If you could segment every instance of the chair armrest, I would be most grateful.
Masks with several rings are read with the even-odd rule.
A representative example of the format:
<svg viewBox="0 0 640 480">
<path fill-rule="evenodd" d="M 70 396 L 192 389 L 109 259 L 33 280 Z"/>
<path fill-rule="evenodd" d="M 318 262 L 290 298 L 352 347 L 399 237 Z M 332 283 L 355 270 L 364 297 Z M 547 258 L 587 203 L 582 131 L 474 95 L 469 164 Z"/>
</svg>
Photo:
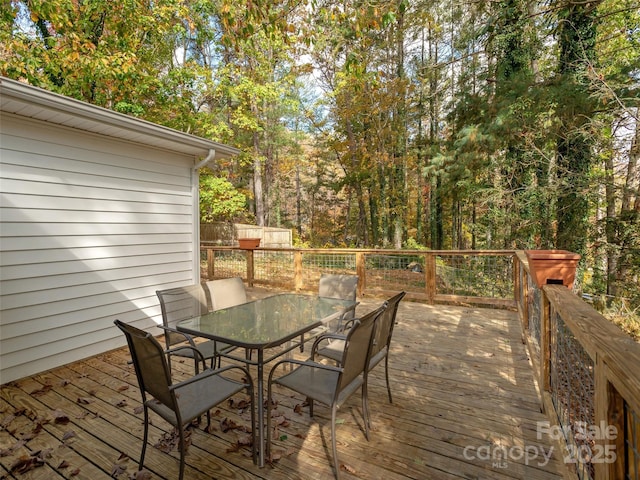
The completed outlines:
<svg viewBox="0 0 640 480">
<path fill-rule="evenodd" d="M 361 302 L 357 301 L 351 306 L 350 306 L 343 312 L 342 313 L 338 319 L 338 323 L 336 329 L 336 331 L 341 331 L 345 329 L 343 324 L 342 323 L 346 316 L 352 311 L 355 316 L 355 312 L 356 308 L 360 303 Z M 354 318 L 350 318 L 347 323 L 352 322 Z"/>
<path fill-rule="evenodd" d="M 199 357 L 198 359 L 204 363 L 205 363 L 205 360 L 203 355 L 195 346 L 189 345 L 186 345 L 182 346 L 172 348 L 163 350 L 165 354 L 169 355 L 180 350 L 183 350 L 188 349 L 192 350 L 197 357 Z"/>
<path fill-rule="evenodd" d="M 337 372 L 342 372 L 344 368 L 331 365 L 327 365 L 313 361 L 292 359 L 283 359 L 285 360 L 278 361 L 272 368 L 269 374 L 269 383 L 271 383 L 274 371 L 281 365 L 286 364 L 293 364 L 303 366 L 308 366 L 325 370 Z"/>
<path fill-rule="evenodd" d="M 328 340 L 332 339 L 339 340 L 346 340 L 346 335 L 339 333 L 327 332 L 322 334 L 317 337 L 312 345 L 311 354 L 311 360 L 315 357 L 320 342 L 324 340 Z"/>
<path fill-rule="evenodd" d="M 180 331 L 175 328 L 168 326 L 162 325 L 158 325 L 158 328 L 160 328 L 166 331 L 171 333 L 176 334 L 183 336 L 188 343 L 192 346 L 195 347 L 195 343 L 192 336 L 184 332 Z"/>
<path fill-rule="evenodd" d="M 353 318 L 351 319 L 350 319 L 342 325 L 339 331 L 342 332 L 344 332 L 348 330 L 352 327 L 352 325 L 356 319 L 357 318 Z"/>
<path fill-rule="evenodd" d="M 179 382 L 170 386 L 170 390 L 176 390 L 187 385 L 201 380 L 204 378 L 211 376 L 218 375 L 226 371 L 233 369 L 238 369 L 242 371 L 245 375 L 247 382 L 243 384 L 246 385 L 253 389 L 253 381 L 247 369 L 238 365 L 230 365 L 215 370 L 207 369 L 200 373 L 193 376 L 188 379 Z"/>
</svg>

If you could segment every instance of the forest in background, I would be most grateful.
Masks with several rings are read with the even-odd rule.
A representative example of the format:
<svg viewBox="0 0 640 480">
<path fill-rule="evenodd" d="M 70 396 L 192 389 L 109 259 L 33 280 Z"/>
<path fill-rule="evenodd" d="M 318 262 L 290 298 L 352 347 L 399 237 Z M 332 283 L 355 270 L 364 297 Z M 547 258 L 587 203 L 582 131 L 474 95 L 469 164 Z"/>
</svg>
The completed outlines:
<svg viewBox="0 0 640 480">
<path fill-rule="evenodd" d="M 0 4 L 0 74 L 65 95 L 240 148 L 243 153 L 228 162 L 218 162 L 201 172 L 202 220 L 254 221 L 259 225 L 293 228 L 298 245 L 444 249 L 559 248 L 583 254 L 581 288 L 595 295 L 624 299 L 626 308 L 640 308 L 640 10 L 638 0 L 387 0 L 249 0 L 243 3 L 232 0 L 3 0 Z"/>
</svg>

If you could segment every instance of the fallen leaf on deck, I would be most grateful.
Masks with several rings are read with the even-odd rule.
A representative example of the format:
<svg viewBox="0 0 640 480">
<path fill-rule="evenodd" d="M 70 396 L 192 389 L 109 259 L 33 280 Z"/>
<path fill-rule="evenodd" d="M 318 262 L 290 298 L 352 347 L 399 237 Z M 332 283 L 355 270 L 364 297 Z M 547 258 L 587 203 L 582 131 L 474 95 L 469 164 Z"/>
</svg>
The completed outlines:
<svg viewBox="0 0 640 480">
<path fill-rule="evenodd" d="M 114 465 L 111 472 L 111 476 L 112 478 L 116 478 L 120 475 L 126 472 L 126 466 L 120 465 L 121 464 L 117 464 L 115 465 Z"/>
<path fill-rule="evenodd" d="M 26 407 L 21 407 L 23 408 L 19 408 L 15 410 L 14 409 L 14 414 L 17 418 L 17 416 L 26 415 L 26 411 L 27 411 Z"/>
<path fill-rule="evenodd" d="M 54 423 L 57 424 L 61 425 L 65 425 L 69 423 L 69 418 L 65 413 L 60 410 L 56 410 L 52 412 L 52 414 L 54 418 Z"/>
<path fill-rule="evenodd" d="M 356 470 L 352 467 L 349 466 L 345 464 L 341 464 L 340 467 L 340 469 L 344 470 L 352 474 L 356 474 Z"/>
<path fill-rule="evenodd" d="M 239 435 L 237 442 L 238 445 L 243 446 L 251 446 L 252 444 L 252 439 L 251 435 L 250 435 L 244 434 L 246 435 Z"/>
<path fill-rule="evenodd" d="M 23 474 L 35 468 L 43 466 L 44 462 L 40 459 L 33 457 L 21 456 L 12 464 L 10 468 L 10 472 L 13 473 Z"/>
<path fill-rule="evenodd" d="M 30 393 L 31 396 L 41 396 L 47 393 L 53 388 L 51 385 L 47 384 L 36 390 L 35 390 Z"/>
<path fill-rule="evenodd" d="M 271 464 L 276 462 L 280 460 L 284 452 L 281 450 L 273 450 L 271 453 L 270 458 L 267 459 L 267 462 Z"/>
<path fill-rule="evenodd" d="M 204 430 L 205 432 L 210 434 L 216 432 L 217 430 L 213 423 L 209 425 L 204 428 Z"/>
<path fill-rule="evenodd" d="M 49 458 L 50 458 L 53 450 L 52 448 L 46 448 L 48 449 L 44 449 L 31 453 L 31 455 L 43 461 L 44 461 Z"/>
<path fill-rule="evenodd" d="M 238 400 L 231 398 L 228 402 L 230 408 L 236 409 L 242 411 L 243 411 L 250 407 L 251 404 L 249 400 L 246 399 Z"/>
<path fill-rule="evenodd" d="M 150 480 L 151 478 L 151 473 L 145 470 L 141 470 L 143 471 L 138 471 L 134 474 L 131 475 L 130 479 L 133 480 Z"/>
<path fill-rule="evenodd" d="M 36 437 L 37 433 L 38 432 L 29 432 L 31 433 L 26 433 L 21 436 L 21 439 L 27 442 L 31 440 Z"/>
<path fill-rule="evenodd" d="M 225 433 L 229 431 L 230 430 L 242 428 L 242 427 L 237 424 L 233 421 L 225 417 L 220 423 L 220 427 L 222 432 Z"/>
<path fill-rule="evenodd" d="M 12 414 L 8 414 L 10 415 L 5 416 L 0 423 L 0 428 L 6 428 L 16 417 L 16 416 Z"/>
<path fill-rule="evenodd" d="M 179 434 L 177 430 L 173 428 L 172 432 L 166 433 L 162 435 L 162 436 L 154 446 L 156 448 L 166 453 L 168 453 L 177 448 L 179 443 Z M 191 436 L 192 432 L 190 428 L 186 428 L 184 432 L 185 450 L 186 451 L 191 443 Z"/>
</svg>

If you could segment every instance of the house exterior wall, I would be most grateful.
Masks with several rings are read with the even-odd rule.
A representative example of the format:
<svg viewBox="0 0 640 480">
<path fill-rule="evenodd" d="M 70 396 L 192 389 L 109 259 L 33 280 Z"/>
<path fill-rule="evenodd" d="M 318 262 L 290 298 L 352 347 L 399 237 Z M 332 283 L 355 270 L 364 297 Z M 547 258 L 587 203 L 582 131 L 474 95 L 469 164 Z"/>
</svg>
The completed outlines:
<svg viewBox="0 0 640 480">
<path fill-rule="evenodd" d="M 124 338 L 112 322 L 116 318 L 158 334 L 161 315 L 155 291 L 194 282 L 199 278 L 198 264 L 197 191 L 194 187 L 194 156 L 165 151 L 10 114 L 3 114 L 0 138 L 0 384 L 124 345 Z"/>
</svg>

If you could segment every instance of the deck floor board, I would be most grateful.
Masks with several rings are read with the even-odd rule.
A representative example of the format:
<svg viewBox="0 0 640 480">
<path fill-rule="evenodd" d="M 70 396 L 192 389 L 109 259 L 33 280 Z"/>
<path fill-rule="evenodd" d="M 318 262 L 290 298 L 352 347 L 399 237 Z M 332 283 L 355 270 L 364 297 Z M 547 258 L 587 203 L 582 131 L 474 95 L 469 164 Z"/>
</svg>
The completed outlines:
<svg viewBox="0 0 640 480">
<path fill-rule="evenodd" d="M 342 478 L 383 479 L 528 479 L 539 480 L 568 478 L 559 447 L 546 435 L 539 436 L 538 425 L 548 419 L 542 414 L 533 373 L 515 312 L 459 306 L 431 306 L 413 302 L 401 302 L 389 361 L 394 404 L 388 403 L 383 363 L 371 373 L 369 394 L 372 428 L 369 443 L 364 439 L 360 396 L 356 393 L 339 412 L 338 447 Z M 128 478 L 135 473 L 142 440 L 141 394 L 125 347 L 1 386 L 0 407 L 3 428 L 0 432 L 0 478 L 33 479 L 89 479 Z M 280 458 L 261 469 L 252 463 L 248 448 L 235 448 L 241 431 L 222 431 L 221 422 L 225 417 L 241 425 L 250 425 L 249 415 L 224 404 L 213 412 L 214 432 L 205 433 L 205 420 L 191 435 L 185 479 L 332 479 L 330 425 L 330 411 L 320 404 L 311 420 L 306 407 L 299 415 L 293 408 L 304 400 L 287 390 L 276 389 L 277 410 L 287 418 L 287 424 L 279 427 L 273 447 Z M 179 456 L 176 449 L 167 453 L 153 445 L 172 432 L 164 421 L 153 416 L 145 467 L 150 479 L 177 479 Z M 44 465 L 18 475 L 9 472 L 14 463 L 36 452 L 50 450 Z M 173 362 L 174 377 L 186 378 L 193 370 L 191 362 Z M 553 451 L 550 461 L 544 466 L 541 458 L 517 458 L 525 449 L 538 453 Z M 358 308 L 360 313 L 380 304 L 381 298 L 364 298 Z M 507 458 L 489 458 L 504 451 Z M 31 439 L 23 444 L 18 441 L 26 436 Z"/>
</svg>

